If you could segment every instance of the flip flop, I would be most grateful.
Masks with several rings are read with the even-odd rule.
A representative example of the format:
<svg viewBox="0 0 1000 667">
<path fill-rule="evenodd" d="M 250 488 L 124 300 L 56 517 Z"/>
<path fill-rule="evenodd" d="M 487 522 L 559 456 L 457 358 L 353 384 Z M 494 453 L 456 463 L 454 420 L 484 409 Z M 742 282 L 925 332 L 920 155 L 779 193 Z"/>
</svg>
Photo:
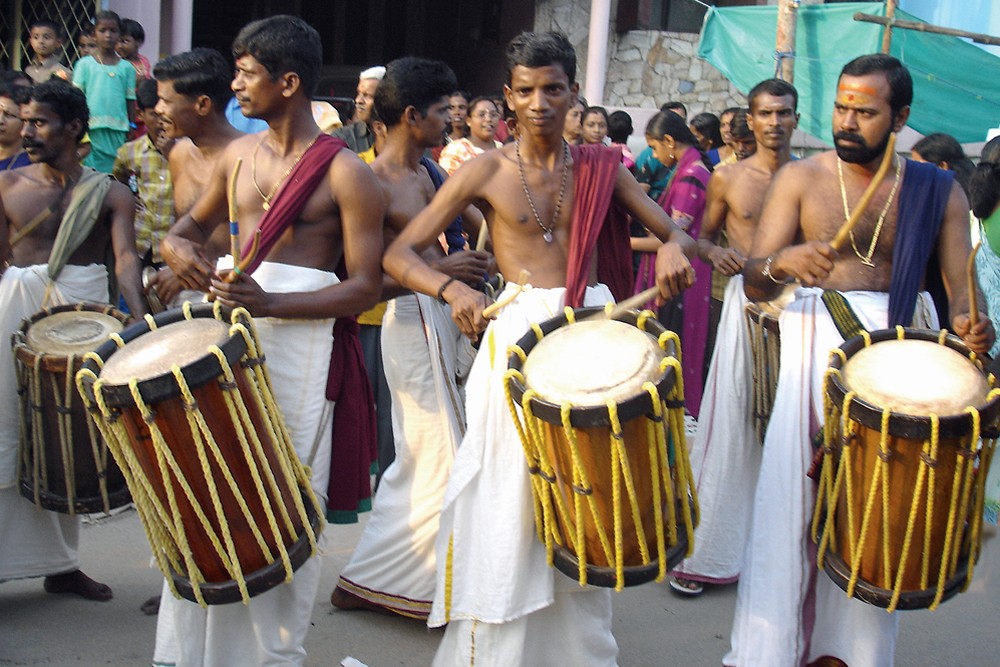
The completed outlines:
<svg viewBox="0 0 1000 667">
<path fill-rule="evenodd" d="M 702 593 L 704 589 L 703 584 L 699 582 L 687 579 L 679 578 L 675 578 L 669 581 L 670 588 L 681 596 L 690 597 L 696 597 Z"/>
</svg>

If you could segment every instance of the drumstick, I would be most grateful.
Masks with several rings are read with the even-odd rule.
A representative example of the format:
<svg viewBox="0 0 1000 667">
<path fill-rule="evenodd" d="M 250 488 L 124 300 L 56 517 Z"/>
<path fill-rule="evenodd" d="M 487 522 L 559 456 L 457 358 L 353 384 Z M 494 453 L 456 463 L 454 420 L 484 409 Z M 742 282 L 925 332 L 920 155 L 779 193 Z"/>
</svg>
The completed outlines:
<svg viewBox="0 0 1000 667">
<path fill-rule="evenodd" d="M 842 245 L 846 242 L 851 231 L 861 218 L 876 190 L 884 179 L 892 162 L 897 134 L 891 132 L 883 157 L 882 162 L 849 218 L 841 228 L 830 244 L 834 249 L 839 251 Z"/>
<path fill-rule="evenodd" d="M 481 223 L 475 249 L 477 251 L 483 251 L 488 240 L 489 236 L 488 225 L 484 219 Z"/>
<path fill-rule="evenodd" d="M 524 289 L 531 275 L 530 270 L 522 269 L 513 290 L 507 295 L 485 308 L 482 314 L 484 318 L 489 319 L 499 311 L 513 301 Z"/>
<path fill-rule="evenodd" d="M 981 240 L 974 247 L 969 257 L 967 264 L 967 271 L 970 311 L 970 327 L 977 325 L 979 320 L 978 315 L 978 301 L 975 259 L 981 244 Z"/>
<path fill-rule="evenodd" d="M 229 178 L 227 191 L 228 201 L 228 209 L 230 230 L 231 252 L 234 267 L 239 265 L 240 259 L 240 249 L 239 226 L 237 219 L 236 185 L 242 162 L 242 157 L 238 157 L 235 163 Z"/>
<path fill-rule="evenodd" d="M 578 321 L 585 321 L 591 319 L 615 319 L 627 311 L 636 308 L 640 308 L 647 302 L 655 298 L 659 293 L 659 286 L 653 286 L 645 290 L 616 304 L 611 311 L 605 315 L 604 311 L 598 312 Z"/>
</svg>

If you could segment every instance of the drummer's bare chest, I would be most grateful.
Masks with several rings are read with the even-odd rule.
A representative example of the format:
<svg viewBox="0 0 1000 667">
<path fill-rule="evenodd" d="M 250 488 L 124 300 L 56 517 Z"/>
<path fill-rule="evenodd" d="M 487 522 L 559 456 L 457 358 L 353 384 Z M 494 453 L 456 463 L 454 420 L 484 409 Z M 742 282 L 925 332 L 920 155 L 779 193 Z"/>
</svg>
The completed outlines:
<svg viewBox="0 0 1000 667">
<path fill-rule="evenodd" d="M 871 249 L 873 256 L 891 256 L 895 237 L 898 209 L 898 193 L 892 193 L 892 184 L 883 182 L 870 201 L 841 251 L 850 253 L 853 245 L 860 253 L 867 255 Z M 831 241 L 857 207 L 861 194 L 847 191 L 847 208 L 844 204 L 845 197 L 835 183 L 817 186 L 804 196 L 801 208 L 800 226 L 804 240 Z"/>
</svg>

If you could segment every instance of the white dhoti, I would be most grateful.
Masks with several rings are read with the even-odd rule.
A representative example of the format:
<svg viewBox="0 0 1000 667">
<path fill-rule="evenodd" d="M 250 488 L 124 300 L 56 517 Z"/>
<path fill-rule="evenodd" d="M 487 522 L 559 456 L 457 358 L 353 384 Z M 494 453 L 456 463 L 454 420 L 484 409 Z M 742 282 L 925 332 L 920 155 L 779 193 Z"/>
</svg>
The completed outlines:
<svg viewBox="0 0 1000 667">
<path fill-rule="evenodd" d="M 227 667 L 233 665 L 302 665 L 305 658 L 304 644 L 319 583 L 321 560 L 318 554 L 306 561 L 294 574 L 293 579 L 251 599 L 248 605 L 238 603 L 202 608 L 195 603 L 174 598 L 165 584 L 161 599 L 154 664 L 163 665 Z M 330 463 L 333 405 L 325 396 L 332 341 L 333 319 L 311 320 L 301 319 L 257 318 L 255 322 L 276 401 L 281 410 L 296 451 L 302 462 L 311 468 L 311 485 L 321 504 L 325 505 Z M 339 279 L 332 273 L 310 268 L 265 262 L 252 275 L 266 292 L 311 292 L 336 284 Z"/>
<path fill-rule="evenodd" d="M 391 395 L 395 460 L 381 478 L 368 522 L 351 558 L 341 575 L 337 585 L 355 595 L 405 616 L 424 618 L 429 614 L 435 586 L 435 549 L 441 505 L 454 456 L 465 430 L 464 402 L 456 380 L 467 371 L 472 357 L 471 345 L 452 322 L 449 307 L 426 295 L 407 295 L 390 300 L 383 321 L 381 339 L 385 375 Z"/>
<path fill-rule="evenodd" d="M 731 278 L 726 288 L 719 330 L 702 400 L 697 432 L 690 454 L 700 509 L 700 521 L 695 534 L 695 552 L 671 573 L 678 577 L 716 584 L 730 583 L 737 580 L 741 571 L 761 457 L 761 451 L 752 420 L 752 355 L 744 312 L 747 301 L 743 291 L 743 277 L 738 275 Z"/>
<path fill-rule="evenodd" d="M 547 565 L 544 545 L 537 539 L 530 479 L 522 445 L 507 406 L 503 383 L 508 345 L 520 339 L 532 324 L 562 313 L 566 289 L 527 289 L 501 311 L 484 335 L 467 384 L 467 433 L 456 455 L 443 504 L 438 542 L 438 578 L 429 626 L 449 625 L 434 662 L 434 666 L 468 665 L 473 654 L 477 666 L 529 667 L 556 664 L 607 666 L 616 664 L 617 646 L 611 632 L 611 591 L 582 586 Z M 602 305 L 614 299 L 604 286 L 587 288 L 584 300 L 585 305 Z"/>
<path fill-rule="evenodd" d="M 730 653 L 722 660 L 726 666 L 795 666 L 822 656 L 833 656 L 854 667 L 892 667 L 899 617 L 855 599 L 851 599 L 815 566 L 816 549 L 808 535 L 816 494 L 815 482 L 805 476 L 813 459 L 812 437 L 822 425 L 824 391 L 823 378 L 831 350 L 843 342 L 817 288 L 801 288 L 780 317 L 781 363 L 776 399 L 765 439 L 744 569 L 740 579 Z M 844 295 L 866 330 L 886 329 L 888 318 L 888 293 L 847 291 Z M 917 303 L 913 326 L 936 328 L 936 315 L 929 295 L 920 294 Z"/>
<path fill-rule="evenodd" d="M 20 496 L 17 486 L 17 465 L 20 437 L 20 411 L 14 357 L 9 348 L 10 335 L 20 328 L 22 320 L 41 310 L 50 281 L 47 274 L 47 265 L 34 265 L 27 267 L 8 267 L 0 280 L 0 332 L 2 344 L 9 347 L 0 355 L 0 537 L 0 580 L 43 576 L 73 571 L 79 567 L 77 551 L 80 525 L 80 517 L 38 509 L 34 504 Z M 104 265 L 93 264 L 85 266 L 66 265 L 51 289 L 47 306 L 87 301 L 108 304 L 107 270 Z"/>
</svg>

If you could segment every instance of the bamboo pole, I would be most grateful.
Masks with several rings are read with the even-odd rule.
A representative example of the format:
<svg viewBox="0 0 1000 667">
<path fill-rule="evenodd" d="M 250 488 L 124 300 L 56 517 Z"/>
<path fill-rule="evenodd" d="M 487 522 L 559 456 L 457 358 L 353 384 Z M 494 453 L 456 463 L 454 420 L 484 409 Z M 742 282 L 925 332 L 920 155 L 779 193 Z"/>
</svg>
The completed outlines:
<svg viewBox="0 0 1000 667">
<path fill-rule="evenodd" d="M 796 28 L 797 10 L 800 3 L 799 0 L 779 0 L 775 52 L 777 61 L 776 72 L 776 77 L 793 84 L 794 76 L 794 63 Z"/>
<path fill-rule="evenodd" d="M 892 25 L 893 27 L 921 32 L 946 35 L 970 39 L 977 43 L 1000 46 L 1000 37 L 979 33 L 975 33 L 918 22 L 871 15 L 858 12 L 853 15 L 854 21 L 873 23 L 883 25 Z"/>
<path fill-rule="evenodd" d="M 881 54 L 889 54 L 891 43 L 893 22 L 897 5 L 897 0 L 887 0 L 886 5 L 886 18 L 890 21 L 884 25 Z"/>
</svg>

